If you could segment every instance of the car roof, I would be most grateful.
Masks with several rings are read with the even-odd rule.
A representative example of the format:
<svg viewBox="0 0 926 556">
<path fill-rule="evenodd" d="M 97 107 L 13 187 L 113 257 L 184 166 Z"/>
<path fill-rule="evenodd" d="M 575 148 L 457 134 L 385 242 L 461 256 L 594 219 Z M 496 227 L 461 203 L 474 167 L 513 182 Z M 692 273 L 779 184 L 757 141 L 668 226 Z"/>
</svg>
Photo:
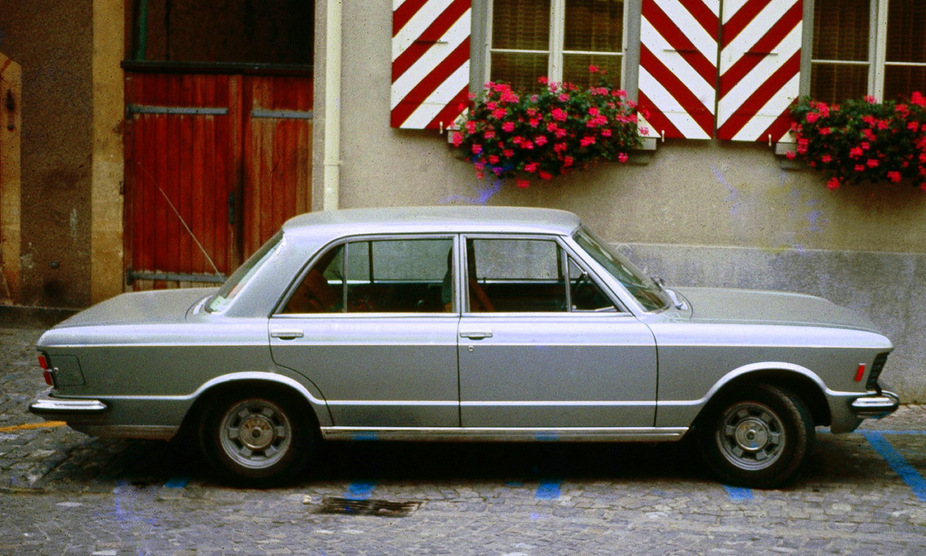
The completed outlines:
<svg viewBox="0 0 926 556">
<path fill-rule="evenodd" d="M 478 206 L 435 206 L 431 207 L 402 207 L 351 209 L 307 213 L 290 219 L 283 227 L 284 234 L 322 236 L 331 236 L 406 233 L 458 233 L 462 232 L 475 233 L 539 233 L 569 235 L 579 226 L 579 218 L 571 212 L 553 209 L 518 207 Z"/>
</svg>

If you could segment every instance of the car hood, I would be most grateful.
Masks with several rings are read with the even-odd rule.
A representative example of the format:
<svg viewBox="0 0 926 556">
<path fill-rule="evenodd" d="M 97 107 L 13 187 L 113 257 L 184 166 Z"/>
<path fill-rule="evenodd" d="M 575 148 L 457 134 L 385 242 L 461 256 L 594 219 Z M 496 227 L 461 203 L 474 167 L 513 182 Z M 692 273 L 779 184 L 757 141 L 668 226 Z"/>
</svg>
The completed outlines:
<svg viewBox="0 0 926 556">
<path fill-rule="evenodd" d="M 879 332 L 871 321 L 854 310 L 837 305 L 825 299 L 810 295 L 780 292 L 744 290 L 717 288 L 679 288 L 675 290 L 687 299 L 691 307 L 691 319 L 695 321 L 719 323 L 767 324 L 804 326 L 825 326 Z"/>
<path fill-rule="evenodd" d="M 54 328 L 64 328 L 80 326 L 121 325 L 130 324 L 138 325 L 181 322 L 185 320 L 188 311 L 192 305 L 215 291 L 214 287 L 189 289 L 165 290 L 122 294 L 93 306 L 71 317 L 59 324 Z"/>
</svg>

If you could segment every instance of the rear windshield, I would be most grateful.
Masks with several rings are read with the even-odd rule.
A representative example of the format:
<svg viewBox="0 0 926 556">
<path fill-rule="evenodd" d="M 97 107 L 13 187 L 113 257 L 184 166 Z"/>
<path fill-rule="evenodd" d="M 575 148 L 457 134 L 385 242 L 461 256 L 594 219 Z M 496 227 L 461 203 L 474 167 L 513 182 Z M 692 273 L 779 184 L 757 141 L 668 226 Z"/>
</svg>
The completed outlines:
<svg viewBox="0 0 926 556">
<path fill-rule="evenodd" d="M 262 266 L 277 252 L 282 242 L 282 231 L 278 233 L 266 243 L 243 264 L 238 268 L 206 305 L 206 312 L 221 312 L 230 304 Z"/>
</svg>

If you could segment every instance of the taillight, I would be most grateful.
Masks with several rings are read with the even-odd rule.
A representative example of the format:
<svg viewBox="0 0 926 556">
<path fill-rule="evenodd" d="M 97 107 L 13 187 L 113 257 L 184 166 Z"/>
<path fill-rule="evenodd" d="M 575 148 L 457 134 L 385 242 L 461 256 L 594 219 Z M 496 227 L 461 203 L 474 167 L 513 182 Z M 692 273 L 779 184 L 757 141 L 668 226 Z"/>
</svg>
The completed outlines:
<svg viewBox="0 0 926 556">
<path fill-rule="evenodd" d="M 43 370 L 43 377 L 48 386 L 54 386 L 53 376 L 47 358 L 44 354 L 39 354 L 38 357 L 39 364 Z"/>
</svg>

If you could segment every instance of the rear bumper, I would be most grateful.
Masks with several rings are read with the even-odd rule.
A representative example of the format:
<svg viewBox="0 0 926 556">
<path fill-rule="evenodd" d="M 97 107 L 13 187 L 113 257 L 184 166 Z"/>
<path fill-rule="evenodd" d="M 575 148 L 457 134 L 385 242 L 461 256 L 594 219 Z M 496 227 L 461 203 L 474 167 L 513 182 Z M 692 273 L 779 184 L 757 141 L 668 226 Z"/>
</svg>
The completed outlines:
<svg viewBox="0 0 926 556">
<path fill-rule="evenodd" d="M 59 419 L 76 416 L 88 416 L 101 415 L 109 411 L 109 407 L 102 401 L 90 399 L 64 399 L 51 397 L 47 392 L 35 400 L 29 407 L 29 411 L 34 414 L 47 418 Z"/>
<path fill-rule="evenodd" d="M 851 411 L 859 418 L 872 418 L 879 419 L 891 414 L 899 407 L 900 400 L 898 395 L 892 392 L 886 391 L 880 393 L 861 397 L 853 401 L 851 405 Z"/>
</svg>

